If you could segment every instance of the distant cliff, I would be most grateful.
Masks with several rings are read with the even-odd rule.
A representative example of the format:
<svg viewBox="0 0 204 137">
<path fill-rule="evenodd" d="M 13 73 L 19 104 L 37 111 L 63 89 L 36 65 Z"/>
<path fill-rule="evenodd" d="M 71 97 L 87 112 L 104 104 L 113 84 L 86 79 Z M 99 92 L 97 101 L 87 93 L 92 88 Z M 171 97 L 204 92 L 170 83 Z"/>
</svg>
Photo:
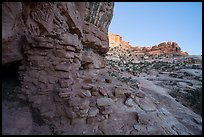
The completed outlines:
<svg viewBox="0 0 204 137">
<path fill-rule="evenodd" d="M 116 34 L 110 33 L 108 33 L 109 39 L 109 44 L 110 48 L 113 47 L 117 47 L 121 46 L 122 47 L 127 48 L 135 52 L 149 54 L 149 55 L 153 55 L 170 54 L 175 54 L 183 56 L 185 56 L 189 54 L 186 52 L 181 51 L 181 49 L 176 42 L 163 42 L 158 45 L 147 47 L 138 47 L 140 46 L 134 47 L 127 42 L 122 39 L 122 37 Z"/>
</svg>

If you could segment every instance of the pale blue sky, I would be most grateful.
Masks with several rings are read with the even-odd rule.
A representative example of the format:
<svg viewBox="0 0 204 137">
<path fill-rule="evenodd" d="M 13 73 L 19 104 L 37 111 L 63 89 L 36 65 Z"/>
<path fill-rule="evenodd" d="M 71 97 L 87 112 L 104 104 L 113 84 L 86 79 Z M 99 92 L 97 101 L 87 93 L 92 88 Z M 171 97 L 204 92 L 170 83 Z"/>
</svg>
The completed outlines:
<svg viewBox="0 0 204 137">
<path fill-rule="evenodd" d="M 111 23 L 109 27 L 109 32 L 113 33 L 118 34 L 124 38 L 122 39 L 130 43 L 131 45 L 136 46 L 150 46 L 157 45 L 162 42 L 173 41 L 177 42 L 183 51 L 187 51 L 191 55 L 202 55 L 202 2 L 114 2 L 114 14 Z"/>
</svg>

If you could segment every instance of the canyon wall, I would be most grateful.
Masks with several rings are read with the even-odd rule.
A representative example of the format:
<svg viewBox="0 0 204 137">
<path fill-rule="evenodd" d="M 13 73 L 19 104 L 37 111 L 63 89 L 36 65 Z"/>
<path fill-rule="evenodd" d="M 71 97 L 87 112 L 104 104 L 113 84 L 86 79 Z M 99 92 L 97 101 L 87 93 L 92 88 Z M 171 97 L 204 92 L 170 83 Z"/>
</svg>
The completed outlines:
<svg viewBox="0 0 204 137">
<path fill-rule="evenodd" d="M 185 56 L 189 54 L 186 52 L 181 51 L 181 49 L 177 43 L 175 42 L 165 42 L 161 43 L 158 45 L 157 45 L 150 47 L 138 47 L 140 46 L 135 47 L 130 45 L 129 42 L 126 42 L 122 40 L 122 37 L 116 34 L 110 33 L 108 33 L 109 39 L 109 44 L 111 48 L 114 47 L 119 47 L 119 46 L 130 49 L 131 50 L 138 53 L 143 53 L 151 55 L 170 54 L 169 55 L 175 54 L 183 56 Z"/>
</svg>

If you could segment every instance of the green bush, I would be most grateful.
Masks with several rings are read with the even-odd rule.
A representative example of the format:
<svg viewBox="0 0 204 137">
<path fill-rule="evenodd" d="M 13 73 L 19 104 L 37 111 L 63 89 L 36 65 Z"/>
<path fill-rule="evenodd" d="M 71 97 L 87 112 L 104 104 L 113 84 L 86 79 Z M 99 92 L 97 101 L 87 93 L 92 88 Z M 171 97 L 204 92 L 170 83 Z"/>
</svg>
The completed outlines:
<svg viewBox="0 0 204 137">
<path fill-rule="evenodd" d="M 118 77 L 118 73 L 114 72 L 112 72 L 111 75 L 113 77 Z"/>
<path fill-rule="evenodd" d="M 201 100 L 202 98 L 202 88 L 199 88 L 192 91 L 192 92 L 188 94 L 187 98 L 190 99 L 191 103 L 194 103 L 192 104 L 197 103 L 198 103 L 200 98 Z"/>
<path fill-rule="evenodd" d="M 202 88 L 198 88 L 198 89 L 192 91 L 191 93 L 187 94 L 187 98 L 190 102 L 191 107 L 193 107 L 196 112 L 202 115 Z"/>
</svg>

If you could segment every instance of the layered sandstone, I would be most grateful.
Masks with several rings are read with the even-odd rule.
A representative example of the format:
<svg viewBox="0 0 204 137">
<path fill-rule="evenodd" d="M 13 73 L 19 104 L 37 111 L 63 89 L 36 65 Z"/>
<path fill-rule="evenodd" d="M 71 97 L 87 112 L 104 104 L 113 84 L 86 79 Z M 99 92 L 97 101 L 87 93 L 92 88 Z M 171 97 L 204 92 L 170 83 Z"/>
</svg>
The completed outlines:
<svg viewBox="0 0 204 137">
<path fill-rule="evenodd" d="M 122 37 L 116 34 L 110 33 L 108 33 L 109 37 L 109 44 L 111 48 L 115 47 L 119 47 L 120 46 L 128 49 L 134 52 L 138 53 L 142 53 L 152 55 L 153 55 L 169 54 L 170 55 L 175 54 L 183 56 L 185 56 L 189 54 L 186 52 L 181 51 L 181 49 L 177 43 L 175 42 L 165 42 L 161 43 L 158 45 L 153 46 L 149 47 L 138 47 L 140 46 L 135 47 L 130 45 L 129 42 L 124 42 L 126 41 L 122 40 Z"/>
<path fill-rule="evenodd" d="M 109 39 L 109 46 L 112 47 L 119 47 L 120 45 L 124 46 L 122 47 L 131 48 L 131 44 L 130 46 L 129 42 L 124 41 L 121 36 L 120 36 L 116 34 L 110 33 L 109 31 L 108 35 Z"/>
</svg>

